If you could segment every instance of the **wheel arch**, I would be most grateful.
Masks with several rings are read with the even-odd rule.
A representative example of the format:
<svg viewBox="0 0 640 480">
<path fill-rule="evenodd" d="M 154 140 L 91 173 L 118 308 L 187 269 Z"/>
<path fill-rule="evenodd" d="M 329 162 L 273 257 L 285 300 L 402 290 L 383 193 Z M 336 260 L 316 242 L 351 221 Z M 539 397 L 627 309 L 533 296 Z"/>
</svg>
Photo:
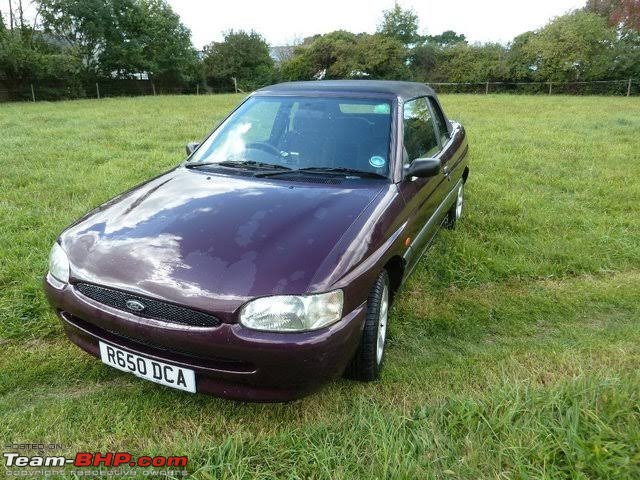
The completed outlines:
<svg viewBox="0 0 640 480">
<path fill-rule="evenodd" d="M 406 266 L 406 262 L 402 256 L 398 255 L 393 255 L 385 264 L 383 268 L 387 271 L 389 278 L 391 298 L 391 301 L 393 301 L 397 292 L 402 284 Z"/>
</svg>

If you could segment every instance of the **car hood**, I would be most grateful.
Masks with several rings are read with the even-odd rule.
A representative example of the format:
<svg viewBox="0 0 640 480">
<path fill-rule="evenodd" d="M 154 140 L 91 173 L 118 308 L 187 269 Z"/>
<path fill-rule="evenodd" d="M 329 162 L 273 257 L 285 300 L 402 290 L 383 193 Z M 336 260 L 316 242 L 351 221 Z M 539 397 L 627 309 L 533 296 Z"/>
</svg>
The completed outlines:
<svg viewBox="0 0 640 480">
<path fill-rule="evenodd" d="M 349 228 L 387 184 L 379 181 L 345 181 L 338 185 L 292 182 L 273 179 L 245 178 L 177 168 L 118 197 L 92 212 L 62 234 L 61 242 L 70 259 L 72 280 L 91 282 L 209 310 L 216 309 L 231 310 L 251 297 L 278 294 L 297 294 L 307 292 L 313 279 L 317 280 L 325 260 Z"/>
</svg>

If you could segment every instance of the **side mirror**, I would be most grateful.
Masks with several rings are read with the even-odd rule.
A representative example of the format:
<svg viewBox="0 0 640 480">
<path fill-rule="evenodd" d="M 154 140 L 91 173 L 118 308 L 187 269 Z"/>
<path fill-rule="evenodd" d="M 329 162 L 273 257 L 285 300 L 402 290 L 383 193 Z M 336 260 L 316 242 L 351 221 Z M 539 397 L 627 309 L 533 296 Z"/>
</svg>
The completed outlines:
<svg viewBox="0 0 640 480">
<path fill-rule="evenodd" d="M 189 157 L 199 146 L 201 144 L 197 142 L 191 142 L 186 145 L 186 152 Z"/>
<path fill-rule="evenodd" d="M 441 169 L 441 160 L 437 158 L 422 158 L 413 160 L 413 162 L 405 168 L 405 177 L 431 177 L 437 175 Z"/>
</svg>

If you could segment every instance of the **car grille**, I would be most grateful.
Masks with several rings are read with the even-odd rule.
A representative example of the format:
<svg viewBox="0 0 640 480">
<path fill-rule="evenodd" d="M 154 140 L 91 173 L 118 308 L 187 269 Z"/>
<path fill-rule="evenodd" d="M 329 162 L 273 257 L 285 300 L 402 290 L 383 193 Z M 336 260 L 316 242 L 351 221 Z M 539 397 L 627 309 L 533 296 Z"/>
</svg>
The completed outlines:
<svg viewBox="0 0 640 480">
<path fill-rule="evenodd" d="M 220 325 L 220 320 L 213 316 L 203 312 L 183 307 L 162 301 L 146 297 L 135 295 L 118 290 L 87 283 L 76 283 L 75 288 L 82 294 L 96 301 L 111 307 L 131 313 L 141 317 L 149 318 L 174 323 L 192 326 L 205 327 L 214 327 Z M 135 311 L 127 307 L 127 301 L 135 300 L 145 306 L 141 311 Z"/>
</svg>

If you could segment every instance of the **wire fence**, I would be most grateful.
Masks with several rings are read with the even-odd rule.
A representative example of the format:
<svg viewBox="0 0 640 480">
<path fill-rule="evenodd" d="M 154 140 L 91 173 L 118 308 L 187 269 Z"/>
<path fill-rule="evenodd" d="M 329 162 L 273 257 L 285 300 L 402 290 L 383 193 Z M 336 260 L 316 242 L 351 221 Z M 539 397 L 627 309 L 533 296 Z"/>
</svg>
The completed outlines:
<svg viewBox="0 0 640 480">
<path fill-rule="evenodd" d="M 97 99 L 111 97 L 177 94 L 188 94 L 209 93 L 210 88 L 194 82 L 157 83 L 151 80 L 135 79 L 105 79 L 86 81 L 74 79 L 46 80 L 37 80 L 28 83 L 24 82 L 13 84 L 0 78 L 0 102 L 17 101 L 51 101 L 77 99 Z"/>
<path fill-rule="evenodd" d="M 570 95 L 598 95 L 631 96 L 640 94 L 640 80 L 632 79 L 620 80 L 583 81 L 561 82 L 442 82 L 427 83 L 440 93 L 459 93 L 482 94 L 504 93 L 515 94 L 542 94 L 551 95 L 555 94 Z"/>
<path fill-rule="evenodd" d="M 221 93 L 225 91 L 246 93 L 234 80 L 228 88 L 213 87 L 202 82 L 155 83 L 151 80 L 127 79 L 103 79 L 96 81 L 79 81 L 75 79 L 25 82 L 14 84 L 0 78 L 0 102 L 15 101 L 50 101 L 87 98 L 105 98 L 109 97 L 178 94 L 202 94 Z M 640 95 L 640 80 L 636 79 L 618 80 L 559 82 L 427 82 L 439 93 L 492 94 L 564 95 L 591 95 L 634 96 Z"/>
</svg>

